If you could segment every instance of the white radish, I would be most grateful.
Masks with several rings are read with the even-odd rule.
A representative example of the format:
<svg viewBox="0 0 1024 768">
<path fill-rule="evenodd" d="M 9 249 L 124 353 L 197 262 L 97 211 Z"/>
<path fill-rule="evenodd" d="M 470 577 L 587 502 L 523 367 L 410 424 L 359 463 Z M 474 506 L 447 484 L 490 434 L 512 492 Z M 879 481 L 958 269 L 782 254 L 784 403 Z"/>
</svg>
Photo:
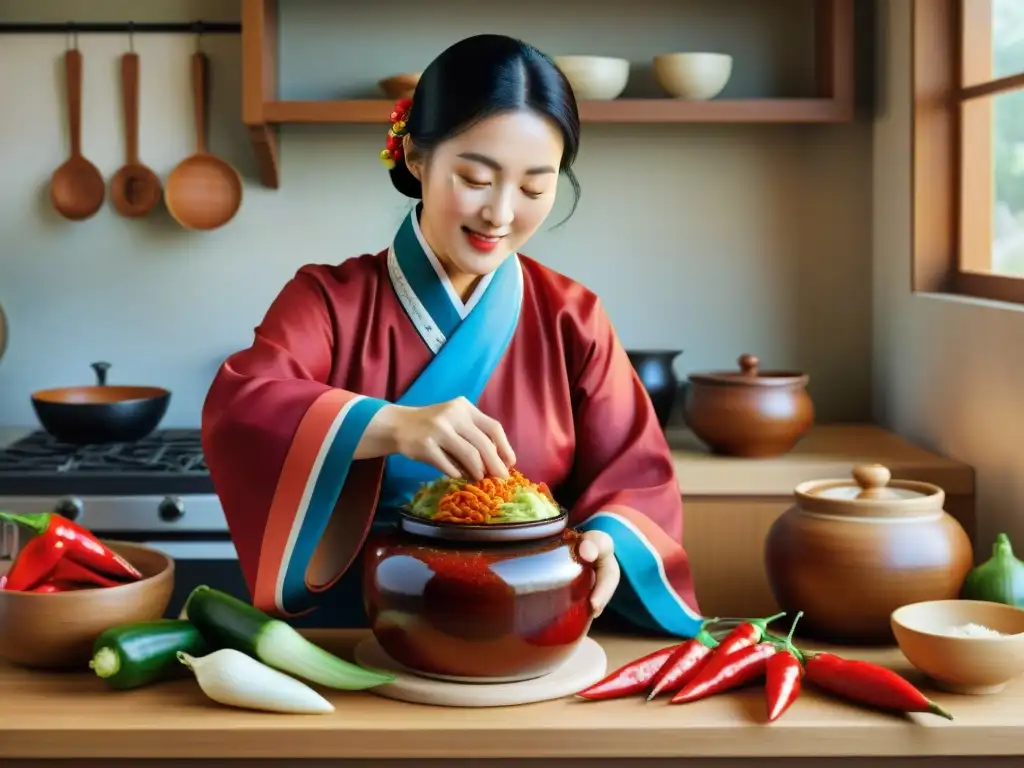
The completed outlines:
<svg viewBox="0 0 1024 768">
<path fill-rule="evenodd" d="M 177 652 L 177 659 L 193 672 L 201 689 L 210 699 L 228 706 L 284 713 L 317 714 L 334 712 L 334 706 L 309 686 L 272 668 L 237 650 L 224 648 L 201 657 L 195 657 L 183 652 Z"/>
</svg>

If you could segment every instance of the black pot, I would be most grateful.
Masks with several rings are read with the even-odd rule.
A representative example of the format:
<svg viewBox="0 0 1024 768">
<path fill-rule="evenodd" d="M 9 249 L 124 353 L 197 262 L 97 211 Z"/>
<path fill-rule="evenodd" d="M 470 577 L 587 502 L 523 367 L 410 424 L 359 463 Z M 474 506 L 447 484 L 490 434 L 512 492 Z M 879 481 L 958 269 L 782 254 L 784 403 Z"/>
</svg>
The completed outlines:
<svg viewBox="0 0 1024 768">
<path fill-rule="evenodd" d="M 91 364 L 97 379 L 97 385 L 60 388 L 38 391 L 31 395 L 33 407 L 43 428 L 59 441 L 74 444 L 94 444 L 138 441 L 154 431 L 166 413 L 171 393 L 164 388 L 145 386 L 112 386 L 105 384 L 110 363 L 99 362 Z"/>
<path fill-rule="evenodd" d="M 679 384 L 674 372 L 673 361 L 681 354 L 683 350 L 627 350 L 627 354 L 632 365 L 651 400 L 659 423 L 662 427 L 666 426 L 676 400 Z"/>
</svg>

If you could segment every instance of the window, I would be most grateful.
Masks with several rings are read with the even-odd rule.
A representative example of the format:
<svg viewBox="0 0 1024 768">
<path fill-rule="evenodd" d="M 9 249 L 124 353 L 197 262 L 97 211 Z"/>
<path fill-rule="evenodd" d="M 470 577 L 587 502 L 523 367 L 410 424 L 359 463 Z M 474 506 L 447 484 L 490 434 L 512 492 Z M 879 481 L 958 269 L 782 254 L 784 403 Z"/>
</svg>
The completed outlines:
<svg viewBox="0 0 1024 768">
<path fill-rule="evenodd" d="M 1024 304 L 1024 0 L 914 0 L 913 84 L 914 88 L 914 146 L 913 150 L 914 234 L 913 291 L 954 293 Z"/>
</svg>

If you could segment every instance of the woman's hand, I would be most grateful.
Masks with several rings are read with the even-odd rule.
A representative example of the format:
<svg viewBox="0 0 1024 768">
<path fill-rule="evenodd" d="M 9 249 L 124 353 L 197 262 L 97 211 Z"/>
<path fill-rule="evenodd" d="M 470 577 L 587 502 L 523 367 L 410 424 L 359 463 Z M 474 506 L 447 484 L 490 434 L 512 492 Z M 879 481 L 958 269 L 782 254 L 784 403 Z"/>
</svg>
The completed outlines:
<svg viewBox="0 0 1024 768">
<path fill-rule="evenodd" d="M 614 594 L 620 579 L 620 568 L 614 554 L 613 539 L 603 531 L 589 531 L 584 534 L 578 548 L 579 555 L 584 561 L 595 563 L 596 573 L 596 582 L 591 594 L 591 603 L 595 618 L 600 615 Z"/>
<path fill-rule="evenodd" d="M 500 423 L 483 413 L 463 396 L 450 401 L 431 406 L 413 407 L 389 405 L 382 408 L 368 426 L 366 439 L 360 445 L 356 458 L 395 452 L 414 460 L 432 465 L 447 476 L 478 480 L 486 476 L 508 478 L 508 467 L 515 465 L 515 455 Z"/>
</svg>

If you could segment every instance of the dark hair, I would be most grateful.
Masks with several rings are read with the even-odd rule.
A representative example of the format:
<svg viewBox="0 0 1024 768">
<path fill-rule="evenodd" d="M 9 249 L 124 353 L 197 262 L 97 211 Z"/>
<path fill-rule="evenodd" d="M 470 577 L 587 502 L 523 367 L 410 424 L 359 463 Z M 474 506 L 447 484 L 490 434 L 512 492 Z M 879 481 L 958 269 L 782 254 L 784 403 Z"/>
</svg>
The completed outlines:
<svg viewBox="0 0 1024 768">
<path fill-rule="evenodd" d="M 483 118 L 503 112 L 528 109 L 550 118 L 557 124 L 563 134 L 564 146 L 560 167 L 572 186 L 574 198 L 571 214 L 575 209 L 580 195 L 580 185 L 571 168 L 578 150 L 580 127 L 577 104 L 571 87 L 563 74 L 549 57 L 536 48 L 520 40 L 498 34 L 481 34 L 461 40 L 445 50 L 424 69 L 414 93 L 406 128 L 419 151 L 427 153 L 440 143 L 467 129 Z M 399 161 L 390 172 L 392 183 L 399 192 L 413 199 L 422 199 L 421 182 L 412 175 L 404 161 Z"/>
</svg>

